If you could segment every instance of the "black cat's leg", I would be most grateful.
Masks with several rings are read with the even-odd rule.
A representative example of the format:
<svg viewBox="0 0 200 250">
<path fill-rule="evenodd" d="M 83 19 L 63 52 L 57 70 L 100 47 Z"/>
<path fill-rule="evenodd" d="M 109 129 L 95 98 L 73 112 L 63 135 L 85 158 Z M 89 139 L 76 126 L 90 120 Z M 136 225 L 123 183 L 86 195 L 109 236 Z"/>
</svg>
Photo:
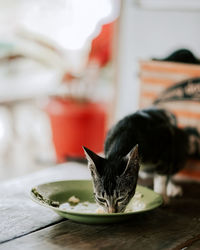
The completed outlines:
<svg viewBox="0 0 200 250">
<path fill-rule="evenodd" d="M 169 203 L 169 199 L 167 195 L 167 188 L 168 176 L 166 175 L 162 175 L 154 174 L 154 191 L 162 195 L 164 203 L 164 204 L 168 204 Z"/>
<path fill-rule="evenodd" d="M 182 188 L 181 186 L 177 185 L 172 182 L 171 178 L 169 178 L 167 185 L 167 189 L 166 193 L 167 191 L 167 196 L 170 197 L 182 196 L 183 193 Z"/>
</svg>

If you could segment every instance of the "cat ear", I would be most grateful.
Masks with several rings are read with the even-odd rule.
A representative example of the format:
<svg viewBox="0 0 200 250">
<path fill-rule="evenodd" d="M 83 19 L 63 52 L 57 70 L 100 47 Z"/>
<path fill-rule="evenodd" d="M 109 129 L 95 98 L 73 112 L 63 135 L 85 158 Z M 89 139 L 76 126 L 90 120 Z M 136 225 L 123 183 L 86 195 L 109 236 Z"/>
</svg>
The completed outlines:
<svg viewBox="0 0 200 250">
<path fill-rule="evenodd" d="M 91 172 L 92 176 L 100 177 L 101 170 L 102 168 L 103 162 L 105 159 L 99 156 L 92 151 L 85 147 L 83 147 L 86 157 L 88 161 L 88 166 Z"/>
<path fill-rule="evenodd" d="M 122 175 L 126 175 L 134 173 L 137 175 L 139 170 L 140 165 L 139 163 L 139 159 L 138 144 L 127 154 L 128 155 L 124 158 L 128 159 L 128 161 L 125 169 L 123 173 L 122 174 Z"/>
</svg>

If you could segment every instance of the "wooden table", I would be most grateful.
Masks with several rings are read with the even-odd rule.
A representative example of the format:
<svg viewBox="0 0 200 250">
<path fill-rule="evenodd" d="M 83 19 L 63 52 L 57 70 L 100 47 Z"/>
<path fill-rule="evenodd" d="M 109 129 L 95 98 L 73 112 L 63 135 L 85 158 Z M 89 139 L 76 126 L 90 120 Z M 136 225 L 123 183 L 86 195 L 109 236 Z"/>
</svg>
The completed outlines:
<svg viewBox="0 0 200 250">
<path fill-rule="evenodd" d="M 88 225 L 76 223 L 62 218 L 57 215 L 52 211 L 33 202 L 29 197 L 29 192 L 32 187 L 40 183 L 66 179 L 89 179 L 89 173 L 85 165 L 74 163 L 69 163 L 53 167 L 21 178 L 0 184 L 0 249 L 19 250 L 37 249 L 35 250 L 56 249 L 112 249 L 132 249 L 139 250 L 152 249 L 154 250 L 159 249 L 163 250 L 168 249 L 200 249 L 200 183 L 181 183 L 184 190 L 184 197 L 173 199 L 169 207 L 159 208 L 147 213 L 135 215 L 131 221 L 119 224 L 103 225 Z"/>
</svg>

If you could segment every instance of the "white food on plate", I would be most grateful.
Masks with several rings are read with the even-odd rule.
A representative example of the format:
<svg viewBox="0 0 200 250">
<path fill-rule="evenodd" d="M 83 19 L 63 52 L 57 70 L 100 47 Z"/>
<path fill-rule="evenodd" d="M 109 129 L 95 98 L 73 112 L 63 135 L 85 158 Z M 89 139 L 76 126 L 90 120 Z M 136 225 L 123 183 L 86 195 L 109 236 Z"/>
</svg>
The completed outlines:
<svg viewBox="0 0 200 250">
<path fill-rule="evenodd" d="M 68 200 L 69 203 L 75 205 L 79 203 L 80 201 L 80 199 L 74 196 L 71 196 Z"/>
<path fill-rule="evenodd" d="M 86 213 L 101 214 L 105 214 L 105 211 L 95 203 L 92 203 L 88 201 L 80 202 L 80 200 L 78 197 L 72 196 L 67 200 L 69 201 L 60 205 L 60 209 L 64 209 L 62 210 L 80 213 Z M 142 198 L 143 198 L 143 194 L 139 192 L 136 192 L 135 196 L 133 197 L 132 201 L 127 207 L 124 213 L 126 213 L 138 211 L 143 210 L 146 206 L 146 205 Z"/>
</svg>

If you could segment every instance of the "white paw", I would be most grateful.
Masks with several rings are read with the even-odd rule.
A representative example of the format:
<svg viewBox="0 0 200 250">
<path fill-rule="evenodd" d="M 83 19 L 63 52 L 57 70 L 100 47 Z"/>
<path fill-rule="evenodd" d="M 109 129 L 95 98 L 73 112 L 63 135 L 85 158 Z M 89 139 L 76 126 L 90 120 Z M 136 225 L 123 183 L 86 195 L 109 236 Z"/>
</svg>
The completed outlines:
<svg viewBox="0 0 200 250">
<path fill-rule="evenodd" d="M 181 187 L 172 183 L 170 180 L 167 185 L 167 196 L 171 197 L 182 196 L 183 192 Z"/>
<path fill-rule="evenodd" d="M 160 194 L 166 194 L 166 188 L 167 176 L 156 175 L 155 173 L 154 178 L 154 191 Z"/>
</svg>

